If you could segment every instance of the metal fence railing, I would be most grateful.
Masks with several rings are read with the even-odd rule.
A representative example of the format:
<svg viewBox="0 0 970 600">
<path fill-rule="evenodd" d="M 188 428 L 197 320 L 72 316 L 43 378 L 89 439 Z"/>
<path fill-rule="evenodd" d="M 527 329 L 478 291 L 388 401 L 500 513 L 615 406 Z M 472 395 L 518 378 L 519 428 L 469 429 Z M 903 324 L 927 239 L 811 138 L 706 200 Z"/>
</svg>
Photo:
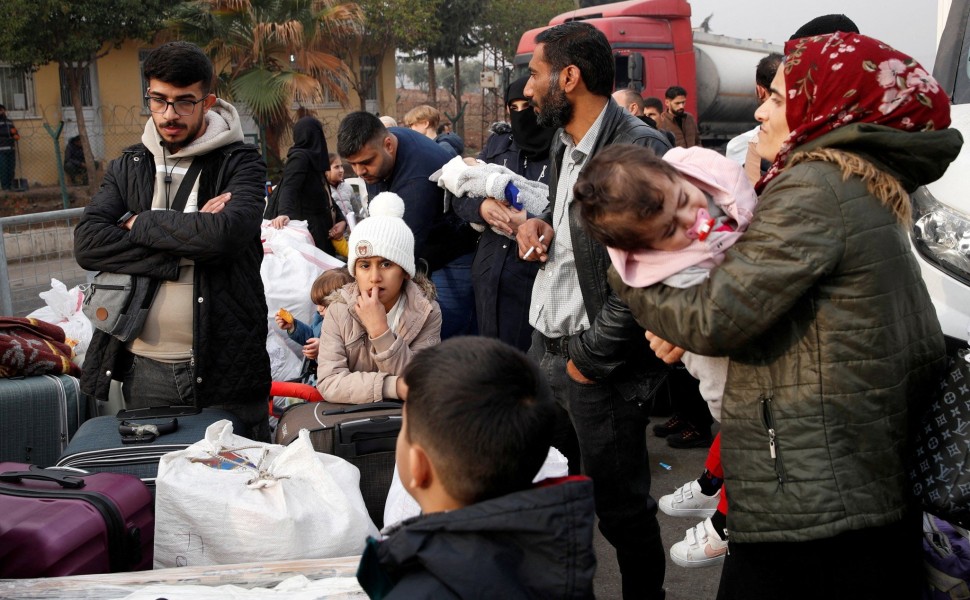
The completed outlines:
<svg viewBox="0 0 970 600">
<path fill-rule="evenodd" d="M 10 316 L 23 316 L 45 305 L 38 295 L 51 288 L 51 278 L 57 278 L 69 288 L 87 281 L 89 274 L 76 263 L 73 253 L 73 231 L 84 209 L 78 208 L 0 218 L 0 235 L 4 243 L 0 246 L 0 314 Z"/>
</svg>

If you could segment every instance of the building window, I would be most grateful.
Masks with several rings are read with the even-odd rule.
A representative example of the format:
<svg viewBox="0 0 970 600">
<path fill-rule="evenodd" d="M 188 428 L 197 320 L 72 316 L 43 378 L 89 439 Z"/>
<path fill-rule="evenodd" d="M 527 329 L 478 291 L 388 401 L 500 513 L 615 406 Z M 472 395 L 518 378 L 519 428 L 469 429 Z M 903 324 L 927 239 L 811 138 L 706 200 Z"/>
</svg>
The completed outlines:
<svg viewBox="0 0 970 600">
<path fill-rule="evenodd" d="M 32 99 L 30 92 L 30 77 L 24 71 L 8 66 L 0 66 L 0 104 L 4 105 L 10 113 L 17 112 L 23 113 L 28 111 Z"/>
<path fill-rule="evenodd" d="M 82 71 L 81 88 L 81 105 L 85 107 L 92 107 L 94 104 L 93 99 L 90 64 Z M 69 86 L 66 74 L 62 66 L 59 69 L 61 97 L 61 107 L 72 107 L 73 105 Z"/>
</svg>

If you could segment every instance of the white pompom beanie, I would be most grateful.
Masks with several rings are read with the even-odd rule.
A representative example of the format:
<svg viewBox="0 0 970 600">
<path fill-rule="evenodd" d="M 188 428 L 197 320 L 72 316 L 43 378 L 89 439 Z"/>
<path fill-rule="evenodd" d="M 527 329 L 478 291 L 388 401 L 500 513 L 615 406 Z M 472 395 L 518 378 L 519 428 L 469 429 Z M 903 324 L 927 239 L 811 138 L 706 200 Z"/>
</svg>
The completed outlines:
<svg viewBox="0 0 970 600">
<path fill-rule="evenodd" d="M 356 277 L 355 268 L 357 258 L 379 256 L 396 263 L 413 278 L 415 274 L 414 243 L 413 233 L 403 219 L 405 209 L 403 200 L 398 195 L 391 192 L 382 192 L 374 197 L 369 203 L 369 216 L 356 225 L 350 235 L 348 249 L 348 268 L 351 274 Z"/>
</svg>

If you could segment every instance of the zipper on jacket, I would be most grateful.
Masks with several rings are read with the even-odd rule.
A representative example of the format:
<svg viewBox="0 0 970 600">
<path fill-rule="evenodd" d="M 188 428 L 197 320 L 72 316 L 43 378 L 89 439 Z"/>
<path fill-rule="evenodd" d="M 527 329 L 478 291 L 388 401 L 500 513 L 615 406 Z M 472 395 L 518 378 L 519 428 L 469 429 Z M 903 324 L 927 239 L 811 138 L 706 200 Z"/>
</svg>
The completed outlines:
<svg viewBox="0 0 970 600">
<path fill-rule="evenodd" d="M 774 468 L 779 487 L 782 489 L 786 481 L 786 476 L 782 459 L 777 441 L 777 433 L 771 407 L 772 397 L 761 394 L 759 398 L 762 422 L 767 434 L 769 451 L 770 456 L 774 462 Z"/>
<path fill-rule="evenodd" d="M 110 572 L 119 572 L 128 570 L 142 560 L 140 529 L 135 526 L 128 532 L 122 512 L 111 499 L 101 493 L 81 490 L 31 489 L 0 483 L 0 495 L 5 495 L 29 498 L 47 499 L 56 498 L 81 500 L 88 503 L 100 513 L 106 525 L 109 559 Z"/>
</svg>

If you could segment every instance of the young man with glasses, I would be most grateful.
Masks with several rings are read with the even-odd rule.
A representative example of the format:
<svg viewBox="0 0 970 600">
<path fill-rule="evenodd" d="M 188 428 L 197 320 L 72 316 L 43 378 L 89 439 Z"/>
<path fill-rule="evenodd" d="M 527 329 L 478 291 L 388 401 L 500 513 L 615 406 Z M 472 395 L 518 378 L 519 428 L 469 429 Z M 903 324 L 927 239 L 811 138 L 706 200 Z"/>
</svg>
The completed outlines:
<svg viewBox="0 0 970 600">
<path fill-rule="evenodd" d="M 259 233 L 264 204 L 265 165 L 255 146 L 245 143 L 237 109 L 212 94 L 213 68 L 207 56 L 197 47 L 185 42 L 172 42 L 155 49 L 145 60 L 146 101 L 151 114 L 139 144 L 128 148 L 108 166 L 101 189 L 91 201 L 75 231 L 75 258 L 84 269 L 149 276 L 156 289 L 145 325 L 136 339 L 125 343 L 96 329 L 89 348 L 81 384 L 86 393 L 105 400 L 112 379 L 121 380 L 128 408 L 164 405 L 191 405 L 222 408 L 234 412 L 247 427 L 240 435 L 269 442 L 266 401 L 270 384 L 269 360 L 265 348 L 268 313 L 259 269 L 262 255 Z"/>
</svg>

